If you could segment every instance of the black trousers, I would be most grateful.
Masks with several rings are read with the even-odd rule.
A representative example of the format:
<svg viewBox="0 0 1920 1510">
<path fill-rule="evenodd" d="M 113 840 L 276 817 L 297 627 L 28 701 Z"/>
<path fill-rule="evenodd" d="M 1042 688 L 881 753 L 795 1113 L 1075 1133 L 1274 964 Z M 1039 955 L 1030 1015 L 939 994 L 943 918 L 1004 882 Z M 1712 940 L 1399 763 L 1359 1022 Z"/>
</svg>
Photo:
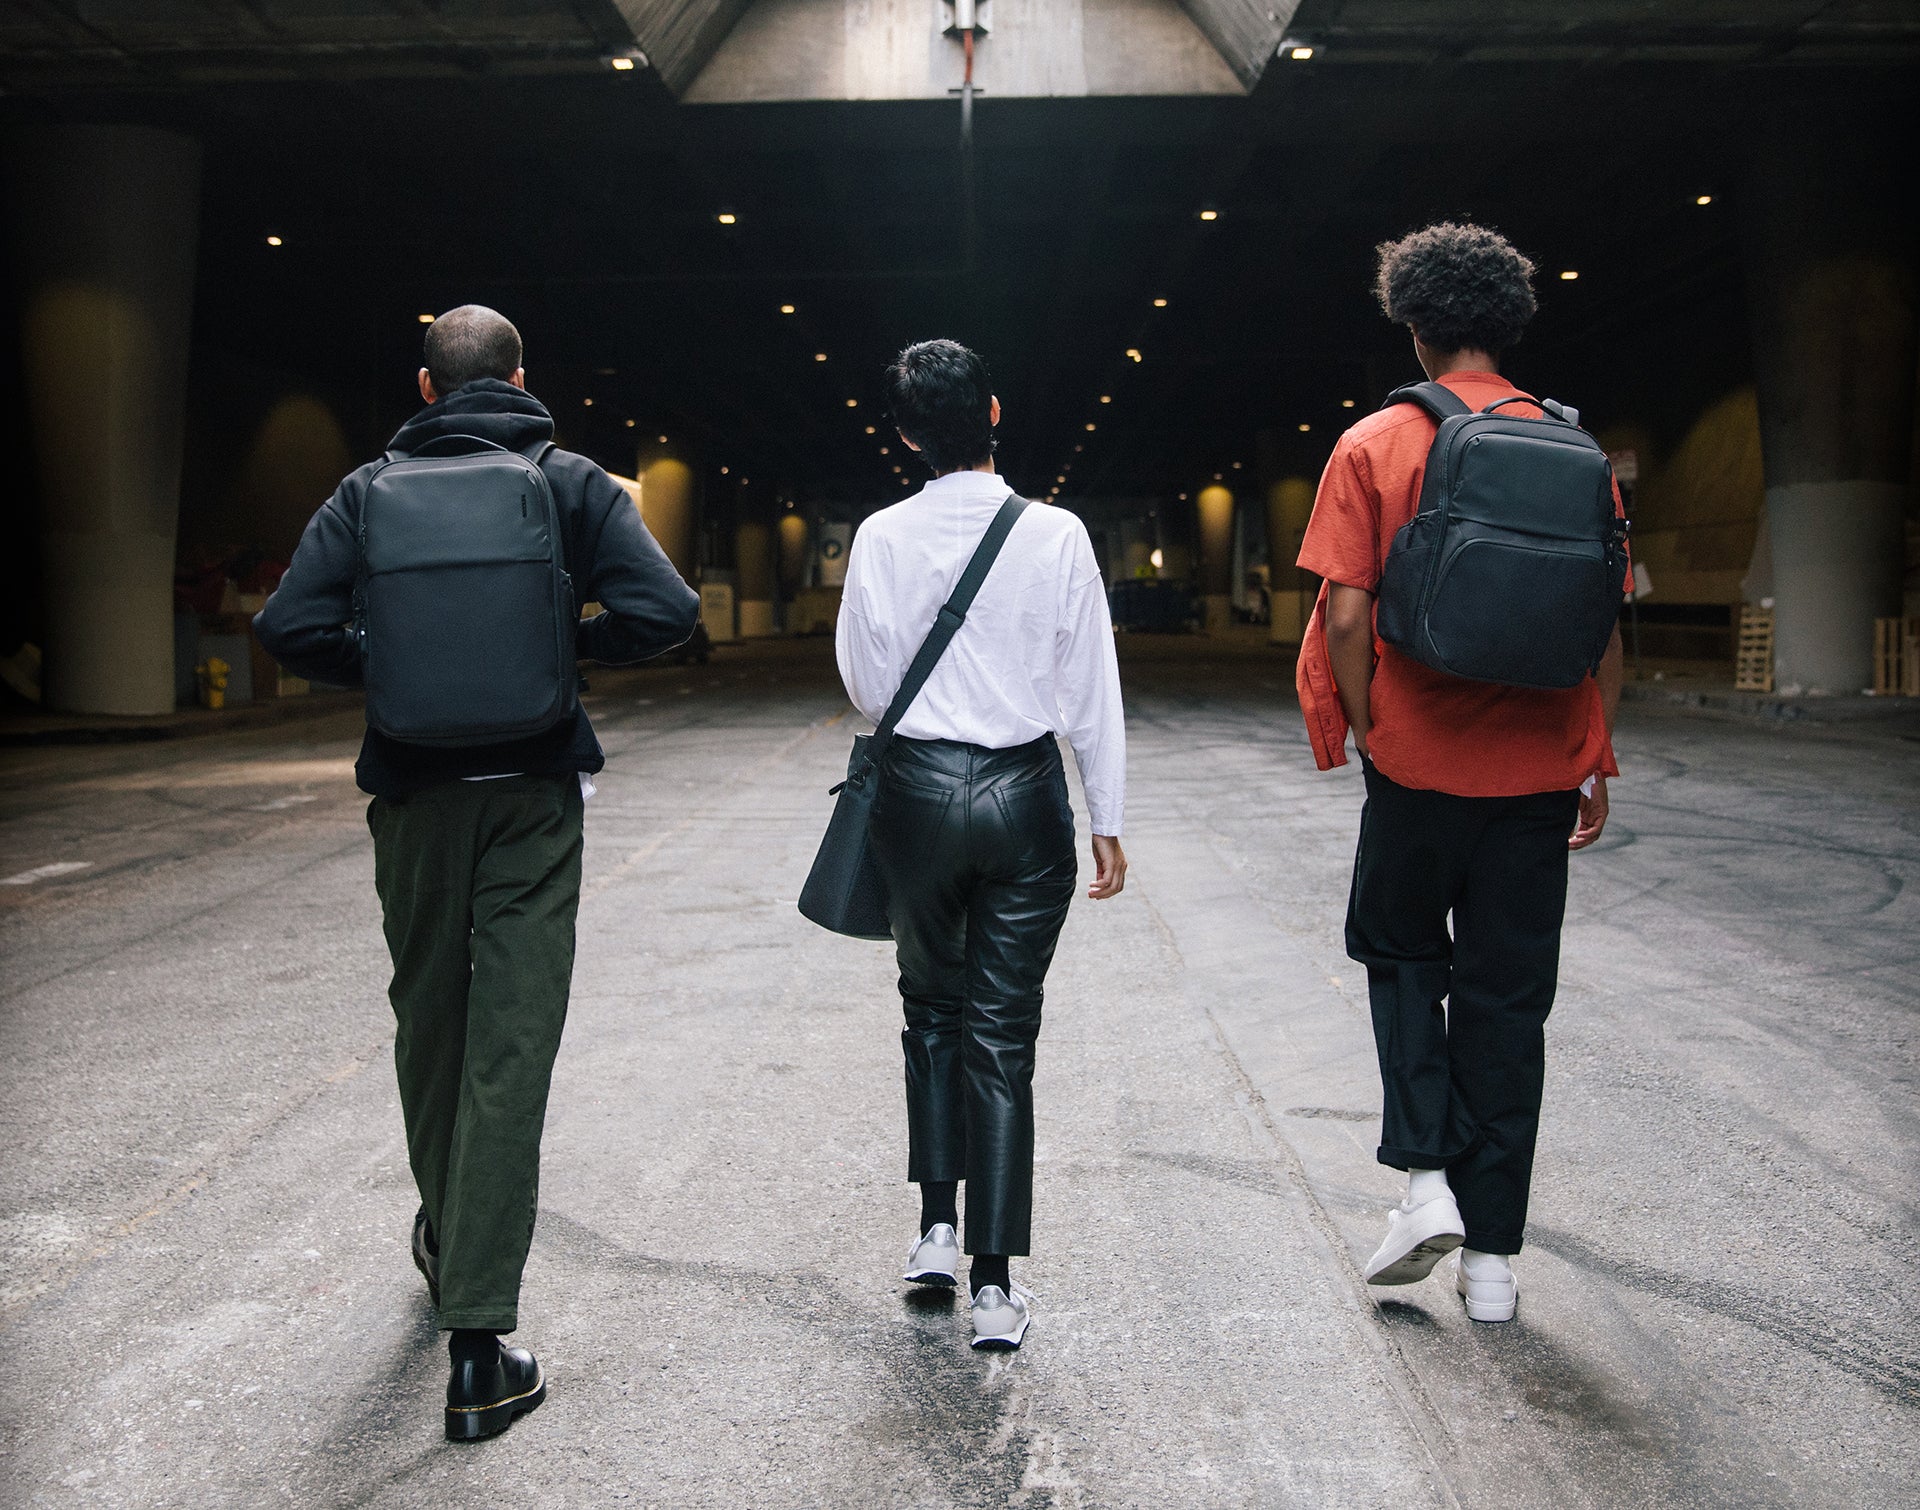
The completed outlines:
<svg viewBox="0 0 1920 1510">
<path fill-rule="evenodd" d="M 1544 1076 L 1544 1025 L 1554 1000 L 1566 894 L 1569 838 L 1577 815 L 1578 793 L 1569 791 L 1505 798 L 1470 798 L 1400 787 L 1370 765 L 1346 928 L 1347 953 L 1365 966 L 1384 1093 L 1381 1162 L 1395 1168 L 1445 1168 L 1462 1213 L 1468 1248 L 1509 1255 L 1522 1247 Z"/>
<path fill-rule="evenodd" d="M 1045 979 L 1077 879 L 1074 822 L 1058 747 L 1050 736 L 1023 746 L 998 751 L 950 741 L 894 740 L 875 801 L 871 833 L 874 856 L 888 884 L 905 1016 L 903 1040 L 909 1127 L 909 1181 L 966 1181 L 965 1248 L 968 1253 L 1025 1255 L 1030 1245 L 1034 1125 L 1031 1090 Z"/>
</svg>

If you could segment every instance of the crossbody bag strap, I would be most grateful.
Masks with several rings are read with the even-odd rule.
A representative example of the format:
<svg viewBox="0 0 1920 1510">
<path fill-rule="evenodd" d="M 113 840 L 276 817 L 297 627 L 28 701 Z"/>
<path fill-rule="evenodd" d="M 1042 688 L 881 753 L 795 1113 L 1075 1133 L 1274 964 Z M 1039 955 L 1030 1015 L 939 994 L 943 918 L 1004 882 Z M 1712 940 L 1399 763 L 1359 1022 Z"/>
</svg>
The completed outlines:
<svg viewBox="0 0 1920 1510">
<path fill-rule="evenodd" d="M 965 619 L 966 614 L 1018 518 L 1028 506 L 1028 501 L 1010 493 L 987 529 L 946 603 L 942 607 L 866 748 L 869 760 L 876 768 L 882 760 L 898 724 L 913 703 Z"/>
</svg>

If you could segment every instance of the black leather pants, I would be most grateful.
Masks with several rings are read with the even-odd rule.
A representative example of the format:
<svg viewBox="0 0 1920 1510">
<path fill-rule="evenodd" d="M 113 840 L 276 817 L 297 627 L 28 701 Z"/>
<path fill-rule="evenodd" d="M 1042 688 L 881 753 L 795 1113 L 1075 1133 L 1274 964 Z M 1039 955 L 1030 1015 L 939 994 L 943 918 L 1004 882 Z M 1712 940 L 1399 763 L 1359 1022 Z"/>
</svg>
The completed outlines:
<svg viewBox="0 0 1920 1510">
<path fill-rule="evenodd" d="M 1013 749 L 993 750 L 955 742 L 894 739 L 883 773 L 872 820 L 873 853 L 888 883 L 906 1023 L 903 1038 L 909 1123 L 909 1181 L 966 1181 L 965 1250 L 974 1254 L 1025 1255 L 1030 1243 L 1034 1127 L 1031 1090 L 1044 980 L 1075 888 L 1077 873 L 1074 823 L 1058 746 L 1050 736 Z"/>
</svg>

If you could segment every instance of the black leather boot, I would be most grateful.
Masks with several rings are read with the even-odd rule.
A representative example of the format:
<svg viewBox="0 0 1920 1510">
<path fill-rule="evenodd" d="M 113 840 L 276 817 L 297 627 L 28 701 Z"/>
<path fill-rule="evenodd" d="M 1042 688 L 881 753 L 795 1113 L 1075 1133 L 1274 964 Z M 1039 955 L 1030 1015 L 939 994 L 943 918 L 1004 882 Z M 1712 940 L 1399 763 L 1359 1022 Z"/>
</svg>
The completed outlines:
<svg viewBox="0 0 1920 1510">
<path fill-rule="evenodd" d="M 438 1252 L 425 1208 L 423 1204 L 415 1216 L 411 1246 L 413 1259 L 426 1281 L 432 1303 L 437 1309 L 440 1302 L 437 1268 Z"/>
<path fill-rule="evenodd" d="M 525 1349 L 499 1346 L 488 1359 L 456 1361 L 452 1366 L 447 1395 L 445 1430 L 448 1441 L 474 1441 L 504 1432 L 515 1419 L 536 1409 L 544 1401 L 546 1390 L 543 1373 L 535 1356 Z"/>
</svg>

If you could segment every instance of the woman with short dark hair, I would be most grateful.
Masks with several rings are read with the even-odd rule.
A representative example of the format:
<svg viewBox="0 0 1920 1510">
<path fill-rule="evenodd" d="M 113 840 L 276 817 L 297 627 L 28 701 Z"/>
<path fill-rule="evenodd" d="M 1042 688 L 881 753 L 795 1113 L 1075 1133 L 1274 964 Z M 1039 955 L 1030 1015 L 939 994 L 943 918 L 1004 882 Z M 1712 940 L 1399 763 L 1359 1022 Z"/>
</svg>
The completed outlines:
<svg viewBox="0 0 1920 1510">
<path fill-rule="evenodd" d="M 912 1284 L 956 1285 L 959 1253 L 958 1183 L 967 1183 L 966 1236 L 975 1348 L 1018 1348 L 1028 1327 L 1030 1294 L 1010 1280 L 1009 1257 L 1029 1253 L 1034 1129 L 1031 1088 L 1045 976 L 1077 882 L 1074 824 L 1057 734 L 1071 742 L 1091 813 L 1095 900 L 1120 893 L 1127 865 L 1119 840 L 1124 799 L 1124 723 L 1104 581 L 1083 522 L 1066 510 L 1035 503 L 1021 511 L 958 632 L 903 718 L 885 759 L 870 832 L 875 859 L 889 886 L 889 916 L 899 962 L 909 1126 L 909 1180 L 920 1185 L 923 1212 L 904 1276 Z M 993 431 L 1001 415 L 980 356 L 944 339 L 909 346 L 886 371 L 894 423 L 935 476 L 922 492 L 867 519 L 853 542 L 837 633 L 838 661 L 851 701 L 877 723 L 974 551 L 1011 493 L 995 473 Z"/>
</svg>

